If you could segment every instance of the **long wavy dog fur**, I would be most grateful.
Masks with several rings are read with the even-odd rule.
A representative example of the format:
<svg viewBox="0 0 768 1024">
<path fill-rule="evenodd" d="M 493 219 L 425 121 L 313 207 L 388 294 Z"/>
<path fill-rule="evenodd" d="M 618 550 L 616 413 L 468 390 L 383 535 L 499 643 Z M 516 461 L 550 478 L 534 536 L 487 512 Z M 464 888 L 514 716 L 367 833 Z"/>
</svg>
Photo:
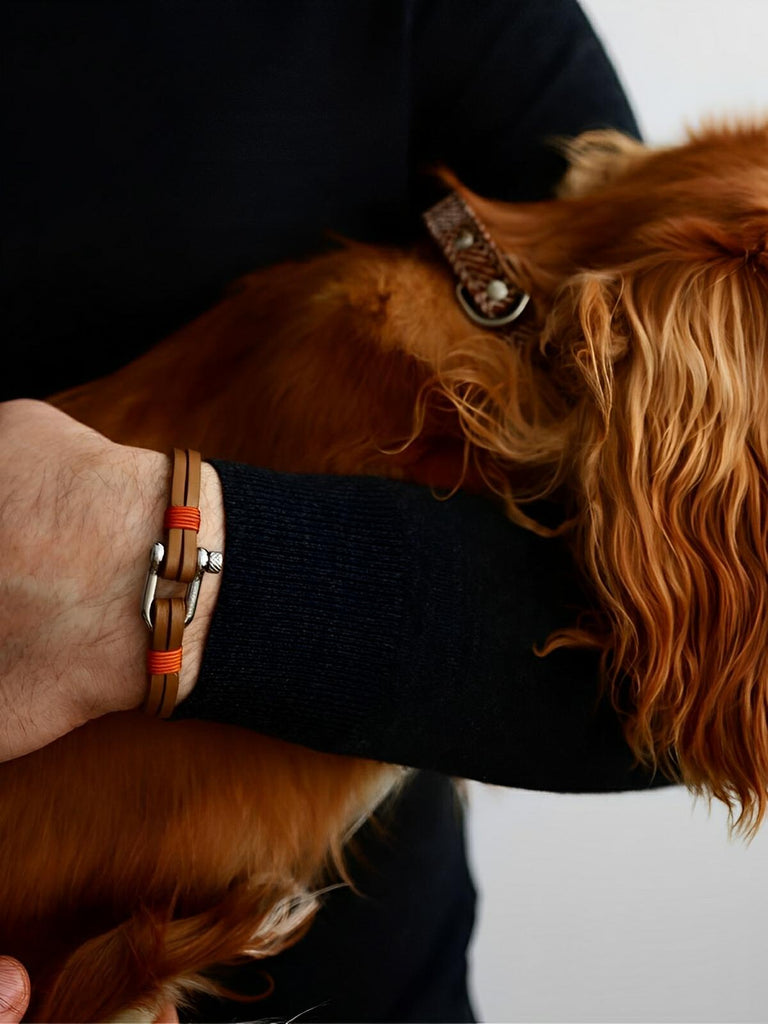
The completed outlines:
<svg viewBox="0 0 768 1024">
<path fill-rule="evenodd" d="M 653 152 L 612 132 L 589 133 L 568 145 L 571 166 L 556 200 L 509 206 L 463 192 L 505 253 L 513 276 L 533 300 L 511 343 L 470 324 L 454 302 L 451 274 L 429 247 L 406 253 L 352 244 L 304 263 L 280 266 L 246 277 L 222 304 L 113 377 L 60 396 L 57 405 L 118 441 L 162 450 L 174 443 L 280 470 L 384 474 L 442 487 L 466 486 L 502 499 L 512 520 L 542 532 L 527 503 L 551 495 L 566 509 L 562 527 L 593 597 L 593 608 L 546 646 L 591 645 L 601 649 L 604 680 L 637 758 L 728 804 L 736 827 L 751 835 L 765 814 L 768 769 L 768 126 L 704 130 L 679 148 Z M 140 1006 L 149 1018 L 161 1003 L 213 985 L 204 972 L 217 963 L 275 952 L 299 938 L 310 922 L 328 866 L 340 868 L 344 840 L 401 775 L 393 768 L 317 753 L 206 722 L 160 723 L 127 713 L 96 721 L 38 753 L 0 767 L 0 950 L 20 956 L 33 970 L 35 1019 L 106 1020 Z"/>
</svg>

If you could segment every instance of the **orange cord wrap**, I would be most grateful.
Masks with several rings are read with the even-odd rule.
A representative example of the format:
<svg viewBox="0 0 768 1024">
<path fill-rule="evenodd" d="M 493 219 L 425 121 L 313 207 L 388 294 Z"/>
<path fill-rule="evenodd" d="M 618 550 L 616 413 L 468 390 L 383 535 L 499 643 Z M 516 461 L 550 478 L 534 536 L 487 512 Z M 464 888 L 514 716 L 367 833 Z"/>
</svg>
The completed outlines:
<svg viewBox="0 0 768 1024">
<path fill-rule="evenodd" d="M 150 675 L 164 675 L 177 673 L 180 671 L 182 662 L 182 647 L 171 650 L 163 651 L 147 650 L 147 668 Z"/>
<path fill-rule="evenodd" d="M 188 506 L 170 506 L 166 509 L 163 523 L 164 529 L 168 530 L 176 528 L 181 529 L 187 529 L 198 532 L 200 528 L 201 516 L 199 508 Z"/>
</svg>

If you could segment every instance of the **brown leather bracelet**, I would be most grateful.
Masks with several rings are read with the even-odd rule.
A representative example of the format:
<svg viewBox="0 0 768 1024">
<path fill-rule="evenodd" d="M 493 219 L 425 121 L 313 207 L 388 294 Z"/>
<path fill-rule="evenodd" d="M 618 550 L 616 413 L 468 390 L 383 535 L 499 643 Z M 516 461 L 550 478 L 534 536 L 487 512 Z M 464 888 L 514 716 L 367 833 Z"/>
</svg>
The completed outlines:
<svg viewBox="0 0 768 1024">
<path fill-rule="evenodd" d="M 145 584 L 142 602 L 142 617 L 152 632 L 151 644 L 147 654 L 149 684 L 143 710 L 150 715 L 166 718 L 172 713 L 177 698 L 182 657 L 184 628 L 194 617 L 202 574 L 221 572 L 223 558 L 221 552 L 210 552 L 196 545 L 200 526 L 201 456 L 197 451 L 173 449 L 170 500 L 164 518 L 164 541 L 155 543 L 150 553 L 150 565 Z M 184 597 L 155 597 L 158 579 L 185 584 Z"/>
</svg>

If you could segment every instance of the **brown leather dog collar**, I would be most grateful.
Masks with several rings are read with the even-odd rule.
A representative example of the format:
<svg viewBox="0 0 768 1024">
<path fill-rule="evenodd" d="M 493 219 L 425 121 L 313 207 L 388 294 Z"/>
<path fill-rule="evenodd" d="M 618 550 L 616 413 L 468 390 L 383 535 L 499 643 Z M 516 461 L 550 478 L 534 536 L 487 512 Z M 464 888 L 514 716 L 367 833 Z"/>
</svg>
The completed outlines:
<svg viewBox="0 0 768 1024">
<path fill-rule="evenodd" d="M 452 192 L 425 213 L 423 218 L 430 233 L 439 246 L 458 278 L 456 290 L 457 300 L 470 320 L 486 328 L 502 330 L 522 315 L 531 297 L 516 287 L 509 277 L 502 255 L 487 231 L 464 200 L 456 192 Z"/>
</svg>

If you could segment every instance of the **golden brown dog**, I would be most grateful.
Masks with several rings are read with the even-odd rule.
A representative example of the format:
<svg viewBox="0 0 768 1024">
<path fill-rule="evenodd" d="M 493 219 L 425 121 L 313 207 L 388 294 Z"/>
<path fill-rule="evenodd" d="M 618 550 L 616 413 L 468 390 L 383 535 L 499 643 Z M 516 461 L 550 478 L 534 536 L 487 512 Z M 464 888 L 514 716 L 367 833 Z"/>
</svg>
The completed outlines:
<svg viewBox="0 0 768 1024">
<path fill-rule="evenodd" d="M 119 442 L 159 449 L 175 444 L 280 470 L 390 475 L 441 487 L 467 486 L 500 497 L 513 520 L 546 533 L 525 511 L 529 500 L 553 495 L 566 507 L 565 532 L 595 601 L 590 614 L 547 645 L 594 645 L 602 651 L 605 680 L 637 757 L 728 803 L 738 827 L 751 833 L 765 814 L 768 783 L 768 125 L 705 131 L 680 148 L 653 152 L 610 132 L 584 135 L 568 147 L 572 164 L 557 200 L 510 206 L 463 194 L 505 253 L 514 281 L 533 298 L 511 341 L 470 324 L 455 301 L 451 273 L 431 248 L 406 253 L 359 246 L 248 276 L 221 305 L 118 374 L 58 398 L 58 406 Z M 313 752 L 223 726 L 190 722 L 166 724 L 125 713 L 94 722 L 41 751 L 0 768 L 0 948 L 31 966 L 38 1019 L 105 1020 L 130 1007 L 155 1008 L 207 984 L 201 972 L 218 962 L 276 952 L 299 937 L 317 907 L 313 895 L 329 863 L 339 865 L 344 839 L 400 776 L 397 769 Z"/>
</svg>

